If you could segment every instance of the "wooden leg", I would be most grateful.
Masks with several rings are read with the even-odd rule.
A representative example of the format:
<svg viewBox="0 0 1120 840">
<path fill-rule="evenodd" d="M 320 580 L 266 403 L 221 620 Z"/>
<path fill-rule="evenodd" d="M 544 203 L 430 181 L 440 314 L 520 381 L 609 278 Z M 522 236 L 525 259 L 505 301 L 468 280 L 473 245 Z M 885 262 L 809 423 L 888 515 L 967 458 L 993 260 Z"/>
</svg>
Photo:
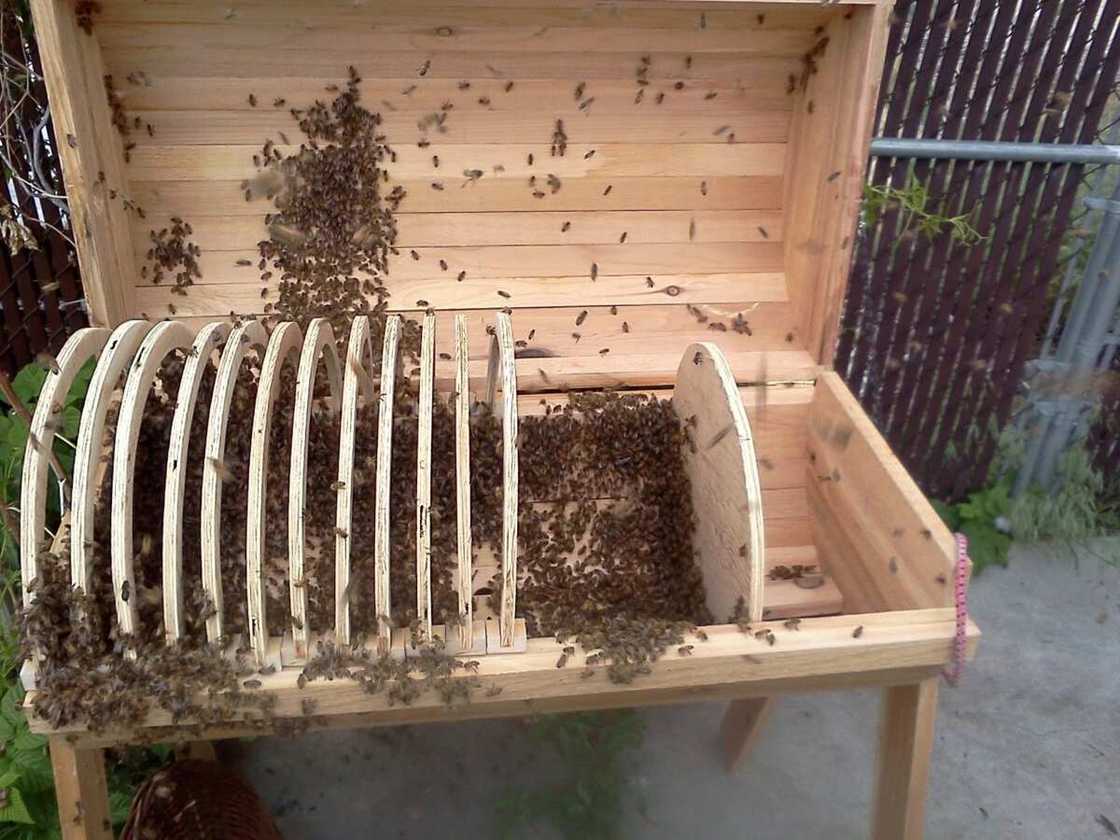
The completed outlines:
<svg viewBox="0 0 1120 840">
<path fill-rule="evenodd" d="M 721 723 L 721 734 L 727 771 L 732 772 L 738 767 L 752 746 L 773 706 L 774 698 L 763 697 L 734 700 L 730 702 Z"/>
<path fill-rule="evenodd" d="M 97 748 L 76 750 L 62 737 L 51 737 L 50 742 L 50 753 L 55 783 L 61 829 L 64 840 L 112 840 L 113 836 L 109 815 L 109 803 L 103 749 Z"/>
<path fill-rule="evenodd" d="M 872 836 L 873 840 L 920 840 L 924 832 L 924 811 L 938 695 L 938 681 L 934 678 L 919 683 L 888 688 L 883 691 L 877 786 Z"/>
</svg>

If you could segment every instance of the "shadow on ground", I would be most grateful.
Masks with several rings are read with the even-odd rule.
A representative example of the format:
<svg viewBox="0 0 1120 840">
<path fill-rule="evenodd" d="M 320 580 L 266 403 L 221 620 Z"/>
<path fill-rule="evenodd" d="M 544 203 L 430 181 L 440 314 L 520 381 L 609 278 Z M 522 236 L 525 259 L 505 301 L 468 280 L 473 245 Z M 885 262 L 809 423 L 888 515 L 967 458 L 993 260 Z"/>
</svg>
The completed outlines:
<svg viewBox="0 0 1120 840">
<path fill-rule="evenodd" d="M 1100 541 L 1075 552 L 1015 547 L 1010 568 L 987 571 L 971 587 L 971 610 L 983 632 L 979 658 L 967 669 L 961 687 L 941 692 L 927 819 L 928 840 L 951 838 L 1106 838 L 1113 836 L 1099 815 L 1120 826 L 1120 573 L 1103 558 L 1120 561 L 1120 541 Z M 715 742 L 723 705 L 703 704 L 647 710 L 645 744 L 633 757 L 633 780 L 646 806 L 627 808 L 624 838 L 855 838 L 867 836 L 878 712 L 877 692 L 853 691 L 782 698 L 749 759 L 733 777 L 722 771 Z M 531 784 L 553 772 L 548 760 L 534 753 L 525 721 L 487 721 L 308 735 L 295 739 L 269 738 L 229 745 L 228 753 L 264 797 L 288 839 L 349 838 L 495 837 L 494 807 L 506 786 Z"/>
</svg>

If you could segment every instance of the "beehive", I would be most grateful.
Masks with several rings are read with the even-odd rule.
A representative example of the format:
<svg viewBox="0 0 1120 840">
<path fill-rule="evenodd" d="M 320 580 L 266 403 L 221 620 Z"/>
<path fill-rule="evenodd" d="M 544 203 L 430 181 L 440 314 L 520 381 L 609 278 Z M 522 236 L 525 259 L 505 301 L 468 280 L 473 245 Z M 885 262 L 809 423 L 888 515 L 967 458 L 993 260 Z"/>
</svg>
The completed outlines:
<svg viewBox="0 0 1120 840">
<path fill-rule="evenodd" d="M 687 657 L 662 658 L 645 678 L 623 687 L 555 668 L 560 645 L 552 638 L 517 639 L 510 609 L 497 633 L 486 632 L 480 669 L 502 692 L 448 712 L 433 698 L 402 709 L 345 684 L 296 689 L 306 638 L 274 643 L 281 668 L 261 681 L 278 696 L 277 715 L 299 715 L 301 699 L 313 693 L 322 715 L 346 722 L 390 722 L 581 708 L 768 693 L 829 685 L 913 683 L 929 678 L 949 659 L 954 635 L 955 543 L 831 367 L 885 42 L 888 2 L 534 2 L 530 0 L 311 3 L 106 0 L 87 35 L 64 0 L 33 2 L 71 205 L 85 287 L 95 322 L 112 327 L 132 318 L 164 319 L 162 346 L 221 345 L 230 327 L 203 326 L 230 315 L 262 316 L 259 273 L 238 263 L 258 260 L 256 242 L 268 236 L 261 205 L 242 196 L 260 145 L 269 137 L 287 154 L 300 142 L 289 107 L 305 107 L 354 67 L 362 78 L 362 102 L 379 113 L 396 158 L 386 169 L 407 194 L 398 211 L 399 235 L 386 277 L 390 311 L 418 321 L 429 307 L 422 374 L 433 391 L 481 394 L 500 372 L 510 414 L 574 389 L 645 389 L 734 421 L 733 452 L 754 452 L 724 491 L 725 457 L 692 466 L 693 491 L 744 503 L 698 507 L 699 534 L 750 533 L 750 505 L 760 507 L 765 556 L 726 556 L 733 542 L 700 547 L 709 602 L 722 607 L 757 586 L 755 628 L 775 627 L 777 644 L 724 624 L 703 628 L 709 640 Z M 151 232 L 174 217 L 191 222 L 202 274 L 183 297 L 141 275 Z M 822 567 L 828 585 L 810 591 L 756 572 L 797 563 Z M 153 127 L 121 137 L 102 80 L 108 74 L 128 118 Z M 342 411 L 357 395 L 341 364 L 330 377 Z M 447 103 L 446 133 L 417 128 Z M 535 357 L 513 359 L 513 341 L 530 337 Z M 725 358 L 727 375 L 692 384 L 692 370 L 718 371 Z M 273 335 L 270 342 L 295 353 L 303 337 Z M 107 338 L 102 333 L 74 351 L 97 355 Z M 567 149 L 551 153 L 557 119 L 562 120 Z M 117 334 L 135 350 L 148 326 Z M 78 736 L 92 746 L 132 734 Z M 813 614 L 791 631 L 777 618 Z M 167 715 L 153 712 L 150 727 L 167 727 Z M 496 351 L 485 328 L 497 324 Z"/>
</svg>

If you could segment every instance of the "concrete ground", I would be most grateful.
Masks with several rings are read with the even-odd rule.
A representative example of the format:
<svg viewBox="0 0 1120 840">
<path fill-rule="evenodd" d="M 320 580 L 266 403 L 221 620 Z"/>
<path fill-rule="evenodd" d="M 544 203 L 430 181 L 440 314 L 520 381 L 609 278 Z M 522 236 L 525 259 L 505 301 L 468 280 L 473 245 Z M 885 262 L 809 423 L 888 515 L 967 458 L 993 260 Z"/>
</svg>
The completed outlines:
<svg viewBox="0 0 1120 840">
<path fill-rule="evenodd" d="M 1120 559 L 1120 541 L 1102 541 L 1059 556 L 1049 547 L 1015 548 L 1010 568 L 985 571 L 971 586 L 970 610 L 984 633 L 978 659 L 967 668 L 961 687 L 942 689 L 926 817 L 929 840 L 956 838 L 1108 838 L 1120 824 L 1120 572 L 1102 558 Z M 628 797 L 623 838 L 865 838 L 871 801 L 878 708 L 877 692 L 854 691 L 783 697 L 744 767 L 733 776 L 723 772 L 716 743 L 722 705 L 700 704 L 642 711 L 647 727 L 643 747 L 629 759 L 638 796 Z M 487 721 L 378 730 L 310 734 L 296 739 L 271 738 L 231 745 L 230 756 L 259 790 L 288 840 L 331 838 L 495 838 L 494 807 L 507 786 L 531 787 L 549 774 L 550 760 L 536 753 L 524 721 Z M 554 836 L 541 829 L 525 836 Z"/>
</svg>

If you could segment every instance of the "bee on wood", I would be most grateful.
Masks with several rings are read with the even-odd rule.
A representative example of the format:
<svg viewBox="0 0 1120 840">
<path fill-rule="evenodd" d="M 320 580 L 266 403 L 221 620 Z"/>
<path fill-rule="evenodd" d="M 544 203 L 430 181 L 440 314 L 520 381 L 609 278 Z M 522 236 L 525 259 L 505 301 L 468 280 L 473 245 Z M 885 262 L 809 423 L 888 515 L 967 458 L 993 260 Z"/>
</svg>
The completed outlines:
<svg viewBox="0 0 1120 840">
<path fill-rule="evenodd" d="M 418 75 L 422 77 L 426 76 L 430 69 L 432 61 L 428 58 L 421 66 L 418 71 Z"/>
<path fill-rule="evenodd" d="M 694 218 L 690 218 L 689 229 L 689 240 L 692 241 L 695 239 L 696 229 L 696 223 Z"/>
<path fill-rule="evenodd" d="M 457 84 L 458 90 L 463 91 L 470 89 L 471 85 L 471 81 L 463 80 Z"/>
<path fill-rule="evenodd" d="M 432 189 L 439 191 L 444 191 L 444 186 L 442 182 L 432 182 L 431 185 Z"/>
<path fill-rule="evenodd" d="M 645 281 L 647 288 L 654 288 L 655 284 L 651 276 L 646 276 Z"/>
<path fill-rule="evenodd" d="M 592 149 L 585 153 L 584 157 L 585 161 L 591 158 L 595 155 L 596 151 L 596 150 Z"/>
<path fill-rule="evenodd" d="M 792 631 L 799 630 L 799 626 L 801 622 L 800 618 L 793 617 L 785 621 L 784 625 L 787 629 Z"/>
<path fill-rule="evenodd" d="M 861 637 L 864 629 L 863 625 L 858 625 L 852 632 L 852 637 L 857 639 Z"/>
<path fill-rule="evenodd" d="M 576 326 L 581 326 L 588 314 L 588 310 L 582 310 L 578 315 L 575 322 Z"/>
<path fill-rule="evenodd" d="M 508 299 L 511 298 L 511 294 L 505 290 L 497 289 L 497 294 L 504 298 Z"/>
<path fill-rule="evenodd" d="M 250 106 L 255 108 L 257 105 L 257 99 L 254 93 L 250 93 L 248 96 L 248 102 Z"/>
<path fill-rule="evenodd" d="M 591 266 L 590 273 L 590 277 L 592 281 L 596 281 L 598 274 L 598 264 L 593 262 Z"/>
<path fill-rule="evenodd" d="M 446 271 L 448 268 L 448 263 L 443 259 L 439 259 L 439 265 L 441 270 Z"/>
<path fill-rule="evenodd" d="M 560 669 L 566 667 L 568 659 L 568 653 L 562 653 L 558 659 L 555 668 Z"/>
<path fill-rule="evenodd" d="M 607 185 L 607 186 L 604 190 L 603 195 L 604 197 L 608 195 L 611 191 L 613 189 L 613 185 Z"/>
<path fill-rule="evenodd" d="M 718 95 L 718 92 L 714 91 L 711 91 L 704 95 L 706 96 L 703 98 L 708 101 L 715 99 Z"/>
<path fill-rule="evenodd" d="M 630 328 L 629 323 L 623 320 L 621 327 L 623 333 L 630 333 Z"/>
<path fill-rule="evenodd" d="M 665 93 L 659 91 L 655 98 L 655 103 L 658 105 L 662 104 L 665 98 Z"/>
<path fill-rule="evenodd" d="M 130 582 L 126 579 L 121 586 L 120 592 L 121 600 L 126 603 L 129 601 L 131 592 Z"/>
<path fill-rule="evenodd" d="M 678 654 L 683 657 L 687 656 L 691 656 L 694 649 L 693 645 L 686 644 L 678 647 Z"/>
<path fill-rule="evenodd" d="M 619 244 L 623 244 L 626 242 L 628 235 L 628 231 L 623 231 L 619 239 Z"/>
<path fill-rule="evenodd" d="M 507 82 L 504 88 L 505 93 L 511 92 L 514 87 L 514 83 L 512 80 Z"/>
<path fill-rule="evenodd" d="M 566 232 L 570 229 L 571 225 L 570 221 L 565 221 L 561 227 L 561 232 Z"/>
<path fill-rule="evenodd" d="M 466 273 L 465 269 L 458 274 L 457 281 L 461 282 L 465 279 Z"/>
</svg>

